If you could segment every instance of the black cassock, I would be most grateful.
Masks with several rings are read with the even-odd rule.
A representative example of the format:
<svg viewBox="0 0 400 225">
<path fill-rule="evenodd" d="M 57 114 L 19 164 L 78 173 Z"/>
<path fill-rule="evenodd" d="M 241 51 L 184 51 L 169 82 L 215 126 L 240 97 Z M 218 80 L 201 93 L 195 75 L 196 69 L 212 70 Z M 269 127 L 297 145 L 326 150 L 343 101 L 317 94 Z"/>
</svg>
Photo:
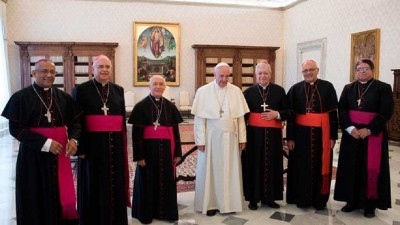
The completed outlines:
<svg viewBox="0 0 400 225">
<path fill-rule="evenodd" d="M 175 177 L 172 158 L 182 156 L 178 124 L 183 122 L 182 118 L 175 105 L 163 97 L 162 100 L 156 101 L 154 97 L 149 95 L 136 104 L 127 123 L 133 124 L 132 133 L 133 151 L 134 161 L 145 160 L 146 166 L 142 168 L 137 164 L 134 182 L 132 206 L 132 217 L 136 218 L 143 222 L 150 222 L 154 218 L 163 220 L 174 221 L 178 220 L 177 193 Z M 174 156 L 171 155 L 171 142 L 167 139 L 144 139 L 144 127 L 149 126 L 154 127 L 153 123 L 157 120 L 157 109 L 161 109 L 161 114 L 159 120 L 160 126 L 172 126 L 175 143 Z"/>
<path fill-rule="evenodd" d="M 322 113 L 329 112 L 330 134 L 330 139 L 337 140 L 338 134 L 337 99 L 336 91 L 331 83 L 325 80 L 317 79 L 313 85 L 303 81 L 292 86 L 288 93 L 289 108 L 292 114 L 287 121 L 287 140 L 295 140 L 295 149 L 290 151 L 289 154 L 287 180 L 287 190 L 286 195 L 287 203 L 295 204 L 299 207 L 310 207 L 321 208 L 325 207 L 329 198 L 329 194 L 321 194 L 322 182 L 322 177 L 321 173 L 322 167 L 322 129 L 319 127 L 313 127 L 298 125 L 295 121 L 296 115 L 308 113 Z M 332 165 L 332 151 L 330 158 L 331 159 L 330 166 Z M 329 176 L 331 178 L 332 171 Z"/>
<path fill-rule="evenodd" d="M 370 207 L 382 209 L 386 209 L 391 207 L 390 173 L 389 165 L 388 146 L 388 139 L 386 125 L 392 114 L 394 104 L 390 85 L 377 80 L 372 79 L 363 85 L 357 81 L 345 86 L 342 92 L 339 102 L 339 115 L 342 134 L 334 196 L 335 200 L 348 202 L 357 208 L 365 208 Z M 367 189 L 367 158 L 368 138 L 355 140 L 345 129 L 354 125 L 357 129 L 366 128 L 370 130 L 372 135 L 376 135 L 383 131 L 382 148 L 380 166 L 380 172 L 378 178 L 378 199 L 371 201 L 367 201 L 366 193 Z M 376 113 L 378 115 L 367 125 L 363 125 L 352 123 L 348 114 L 349 110 L 354 110 L 359 111 Z M 362 95 L 360 108 L 357 101 Z"/>
<path fill-rule="evenodd" d="M 283 199 L 283 150 L 282 129 L 278 128 L 270 128 L 258 127 L 247 125 L 247 137 L 246 150 L 242 152 L 243 185 L 245 200 L 258 203 L 260 201 L 264 203 Z M 265 90 L 257 84 L 249 88 L 244 91 L 244 96 L 251 112 L 262 113 L 264 110 L 262 106 L 264 102 L 262 96 L 264 96 L 265 103 L 268 105 L 268 109 L 278 111 L 282 120 L 286 120 L 289 114 L 286 94 L 283 88 L 275 84 L 270 83 Z M 245 117 L 247 122 L 248 115 Z"/>
<path fill-rule="evenodd" d="M 73 91 L 73 96 L 82 114 L 82 133 L 78 148 L 86 158 L 79 160 L 78 191 L 78 206 L 81 225 L 102 224 L 128 224 L 127 219 L 127 202 L 125 194 L 126 183 L 125 178 L 126 174 L 125 167 L 127 162 L 124 155 L 124 141 L 126 141 L 125 109 L 123 88 L 110 82 L 104 86 L 93 79 L 77 86 Z M 103 104 L 107 100 L 106 105 L 109 109 L 107 115 L 118 115 L 123 117 L 123 132 L 87 132 L 84 118 L 88 115 L 104 115 Z"/>
<path fill-rule="evenodd" d="M 50 124 L 47 117 L 43 115 L 48 111 L 38 97 L 33 88 L 29 86 L 13 94 L 3 111 L 2 116 L 9 119 L 9 127 L 11 135 L 17 139 L 20 143 L 16 167 L 16 204 L 17 224 L 22 225 L 38 225 L 69 224 L 61 219 L 61 208 L 59 194 L 57 168 L 57 156 L 50 152 L 42 152 L 41 149 L 48 138 L 30 131 L 29 128 L 38 127 L 42 128 L 68 126 L 68 130 L 69 138 L 78 139 L 80 131 L 79 124 L 76 123 L 73 100 L 68 94 L 56 88 L 52 88 L 53 95 L 52 104 L 50 108 L 52 120 Z M 50 90 L 44 91 L 44 89 L 34 84 L 36 90 L 48 107 L 50 104 Z"/>
</svg>

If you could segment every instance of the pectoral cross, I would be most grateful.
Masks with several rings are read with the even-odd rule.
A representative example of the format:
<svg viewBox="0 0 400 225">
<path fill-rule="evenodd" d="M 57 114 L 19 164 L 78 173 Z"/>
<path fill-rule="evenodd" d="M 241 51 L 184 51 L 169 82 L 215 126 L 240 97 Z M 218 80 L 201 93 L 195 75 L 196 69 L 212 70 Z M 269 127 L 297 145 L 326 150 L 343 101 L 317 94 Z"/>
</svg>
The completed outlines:
<svg viewBox="0 0 400 225">
<path fill-rule="evenodd" d="M 107 111 L 109 110 L 108 106 L 107 108 L 105 103 L 103 103 L 103 107 L 100 109 L 103 110 L 105 116 L 106 114 L 107 116 Z"/>
<path fill-rule="evenodd" d="M 261 106 L 262 107 L 264 112 L 267 110 L 265 109 L 269 106 L 264 102 L 263 103 Z"/>
<path fill-rule="evenodd" d="M 220 117 L 221 119 L 222 117 L 222 115 L 224 112 L 221 107 L 219 111 Z"/>
<path fill-rule="evenodd" d="M 43 115 L 46 116 L 49 123 L 51 123 L 51 114 L 49 110 L 47 110 L 46 114 Z"/>
<path fill-rule="evenodd" d="M 357 101 L 358 105 L 359 107 L 361 103 L 361 99 L 358 99 Z"/>
<path fill-rule="evenodd" d="M 157 128 L 160 124 L 159 125 L 158 118 L 154 123 L 153 121 L 154 129 L 155 130 L 157 130 Z"/>
<path fill-rule="evenodd" d="M 309 112 L 307 113 L 311 112 L 311 107 L 307 107 L 306 110 L 306 112 Z"/>
</svg>

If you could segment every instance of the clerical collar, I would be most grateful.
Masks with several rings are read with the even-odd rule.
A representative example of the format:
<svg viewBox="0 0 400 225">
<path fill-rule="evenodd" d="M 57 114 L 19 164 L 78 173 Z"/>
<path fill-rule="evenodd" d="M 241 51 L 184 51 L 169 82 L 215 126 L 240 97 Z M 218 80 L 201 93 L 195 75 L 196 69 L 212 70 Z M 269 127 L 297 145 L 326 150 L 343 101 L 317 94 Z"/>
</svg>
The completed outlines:
<svg viewBox="0 0 400 225">
<path fill-rule="evenodd" d="M 260 88 L 261 87 L 264 91 L 269 85 L 269 82 L 266 86 L 261 86 L 263 85 L 258 84 Z"/>
<path fill-rule="evenodd" d="M 373 80 L 373 78 L 370 79 L 366 81 L 359 81 L 359 83 L 364 84 L 366 84 Z"/>
<path fill-rule="evenodd" d="M 104 82 L 100 82 L 98 81 L 94 78 L 93 78 L 95 83 L 99 86 L 103 87 L 107 85 L 109 82 L 110 81 Z"/>
<path fill-rule="evenodd" d="M 150 93 L 150 97 L 154 100 L 157 101 L 161 101 L 159 100 L 163 97 L 160 98 L 157 98 Z"/>
<path fill-rule="evenodd" d="M 313 82 L 308 82 L 306 81 L 307 84 L 312 85 L 316 84 L 318 80 L 318 78 Z"/>
<path fill-rule="evenodd" d="M 51 88 L 44 88 L 40 86 L 34 82 L 34 84 L 35 88 L 40 90 L 47 91 Z"/>
</svg>

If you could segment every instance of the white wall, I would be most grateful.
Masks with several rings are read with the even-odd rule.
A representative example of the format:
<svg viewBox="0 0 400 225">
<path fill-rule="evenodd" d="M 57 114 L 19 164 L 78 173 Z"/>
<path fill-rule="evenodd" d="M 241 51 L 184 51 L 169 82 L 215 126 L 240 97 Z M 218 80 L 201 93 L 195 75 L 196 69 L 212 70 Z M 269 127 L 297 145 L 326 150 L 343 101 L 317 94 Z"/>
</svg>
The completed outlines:
<svg viewBox="0 0 400 225">
<path fill-rule="evenodd" d="M 136 102 L 146 96 L 149 92 L 148 87 L 133 87 L 133 21 L 154 22 L 176 22 L 181 24 L 181 78 L 179 87 L 171 87 L 171 93 L 173 97 L 178 98 L 180 90 L 188 90 L 193 98 L 194 92 L 195 53 L 191 46 L 195 44 L 271 46 L 281 47 L 283 39 L 283 12 L 272 10 L 198 6 L 187 6 L 179 5 L 131 2 L 123 1 L 119 2 L 64 0 L 12 0 L 7 3 L 8 44 L 10 63 L 10 73 L 12 80 L 12 88 L 13 92 L 20 89 L 19 57 L 19 48 L 13 41 L 57 41 L 118 42 L 119 46 L 116 50 L 116 82 L 127 90 L 133 90 L 136 94 Z M 276 82 L 282 85 L 283 59 L 282 49 L 277 51 L 276 70 Z"/>
<path fill-rule="evenodd" d="M 400 29 L 399 25 L 400 17 L 400 0 L 331 0 L 327 1 L 319 0 L 309 0 L 293 8 L 289 9 L 284 12 L 284 40 L 285 86 L 286 90 L 296 82 L 296 77 L 300 70 L 297 65 L 297 44 L 304 42 L 323 38 L 327 38 L 327 48 L 326 79 L 332 82 L 339 96 L 345 84 L 349 83 L 351 42 L 351 33 L 355 33 L 367 30 L 381 28 L 380 49 L 379 79 L 393 85 L 393 74 L 391 69 L 400 68 L 400 62 L 399 58 L 400 50 Z"/>
</svg>

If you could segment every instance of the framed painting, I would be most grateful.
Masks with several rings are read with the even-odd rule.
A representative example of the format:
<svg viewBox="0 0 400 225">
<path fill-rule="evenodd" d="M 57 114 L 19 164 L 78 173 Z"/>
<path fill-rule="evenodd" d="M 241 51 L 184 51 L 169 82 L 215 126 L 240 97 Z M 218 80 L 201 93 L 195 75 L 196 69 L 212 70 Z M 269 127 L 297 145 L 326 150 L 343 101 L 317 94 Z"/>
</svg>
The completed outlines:
<svg viewBox="0 0 400 225">
<path fill-rule="evenodd" d="M 368 58 L 372 60 L 375 66 L 374 73 L 374 78 L 377 79 L 379 78 L 379 56 L 380 34 L 380 29 L 374 29 L 370 30 L 351 34 L 351 49 L 350 78 L 350 82 L 357 80 L 357 78 L 355 70 L 355 66 L 358 61 L 363 58 Z"/>
<path fill-rule="evenodd" d="M 149 80 L 152 75 L 161 75 L 165 77 L 167 86 L 179 86 L 180 76 L 180 24 L 178 23 L 139 22 L 134 22 L 134 57 L 133 61 L 134 69 L 134 86 L 145 86 L 149 85 Z"/>
</svg>

